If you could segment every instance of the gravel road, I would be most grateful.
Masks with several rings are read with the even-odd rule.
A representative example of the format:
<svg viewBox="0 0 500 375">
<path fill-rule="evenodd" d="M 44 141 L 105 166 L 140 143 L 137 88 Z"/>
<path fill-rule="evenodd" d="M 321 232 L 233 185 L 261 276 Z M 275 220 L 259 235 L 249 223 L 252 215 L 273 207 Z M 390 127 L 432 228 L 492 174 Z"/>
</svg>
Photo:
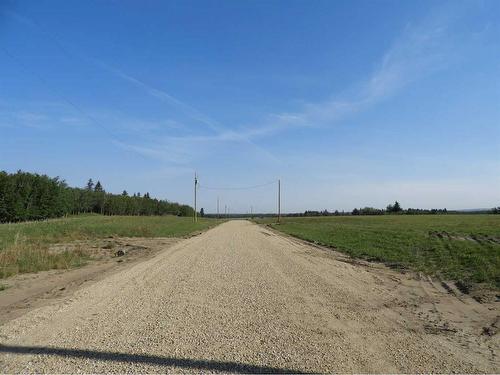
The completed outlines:
<svg viewBox="0 0 500 375">
<path fill-rule="evenodd" d="M 430 315 L 441 301 L 445 307 L 448 296 L 442 291 L 420 286 L 419 282 L 386 269 L 355 264 L 340 260 L 333 253 L 307 245 L 246 221 L 234 221 L 225 223 L 198 236 L 180 242 L 149 259 L 83 288 L 61 301 L 32 311 L 0 326 L 0 372 L 70 373 L 137 372 L 363 372 L 499 372 L 497 338 L 481 338 L 475 327 L 468 329 L 446 325 L 447 329 L 428 330 Z M 481 305 L 460 301 L 474 310 L 478 318 L 486 313 Z M 425 316 L 422 309 L 427 303 L 430 307 Z"/>
</svg>

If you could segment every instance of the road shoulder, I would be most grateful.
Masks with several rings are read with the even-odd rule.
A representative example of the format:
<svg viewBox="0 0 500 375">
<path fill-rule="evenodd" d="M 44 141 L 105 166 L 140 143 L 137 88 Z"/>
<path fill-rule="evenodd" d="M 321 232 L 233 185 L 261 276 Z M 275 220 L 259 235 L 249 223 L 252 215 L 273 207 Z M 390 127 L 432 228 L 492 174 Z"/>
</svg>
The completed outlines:
<svg viewBox="0 0 500 375">
<path fill-rule="evenodd" d="M 2 284 L 7 286 L 5 290 L 0 291 L 0 325 L 19 317 L 37 308 L 58 302 L 70 296 L 80 289 L 137 264 L 152 258 L 162 251 L 166 250 L 184 239 L 182 238 L 132 238 L 114 237 L 105 239 L 86 241 L 79 241 L 66 244 L 58 244 L 53 247 L 56 252 L 58 248 L 79 247 L 86 247 L 98 254 L 84 266 L 70 269 L 42 271 L 35 273 L 19 274 L 9 278 L 2 280 Z"/>
</svg>

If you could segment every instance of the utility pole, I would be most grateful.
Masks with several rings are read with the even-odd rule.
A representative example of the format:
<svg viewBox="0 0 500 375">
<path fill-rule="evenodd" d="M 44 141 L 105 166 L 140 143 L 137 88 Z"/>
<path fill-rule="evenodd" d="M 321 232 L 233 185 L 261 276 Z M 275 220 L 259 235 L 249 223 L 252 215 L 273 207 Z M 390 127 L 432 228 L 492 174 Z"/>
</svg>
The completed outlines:
<svg viewBox="0 0 500 375">
<path fill-rule="evenodd" d="M 217 219 L 221 218 L 219 216 L 219 195 L 217 198 Z"/>
<path fill-rule="evenodd" d="M 280 178 L 278 181 L 278 223 L 280 223 L 281 219 L 281 195 L 280 182 Z"/>
<path fill-rule="evenodd" d="M 196 173 L 195 171 L 194 188 L 194 222 L 197 222 L 197 186 L 198 182 Z"/>
<path fill-rule="evenodd" d="M 251 217 L 253 220 L 253 206 L 251 206 Z"/>
<path fill-rule="evenodd" d="M 225 217 L 227 220 L 227 205 L 225 205 L 225 210 L 224 211 Z"/>
</svg>

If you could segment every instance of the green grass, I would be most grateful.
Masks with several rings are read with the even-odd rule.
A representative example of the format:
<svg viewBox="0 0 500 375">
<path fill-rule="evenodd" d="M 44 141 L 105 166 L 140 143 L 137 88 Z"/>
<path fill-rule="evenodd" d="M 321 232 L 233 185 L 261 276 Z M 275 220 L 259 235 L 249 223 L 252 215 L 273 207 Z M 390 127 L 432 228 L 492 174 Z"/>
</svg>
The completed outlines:
<svg viewBox="0 0 500 375">
<path fill-rule="evenodd" d="M 281 225 L 272 224 L 274 219 L 257 220 L 261 223 L 266 223 L 283 232 L 307 240 L 333 247 L 353 257 L 384 262 L 396 267 L 408 268 L 431 275 L 437 275 L 443 278 L 453 280 L 466 289 L 474 284 L 483 283 L 491 287 L 500 288 L 500 244 L 492 242 L 488 238 L 500 239 L 500 215 L 386 215 L 384 216 L 375 216 L 300 218 L 284 218 Z M 442 238 L 432 232 L 439 232 Z"/>
<path fill-rule="evenodd" d="M 191 218 L 170 216 L 117 216 L 81 215 L 66 218 L 56 219 L 39 222 L 33 222 L 9 224 L 0 224 L 0 278 L 4 278 L 18 273 L 33 272 L 52 269 L 64 269 L 83 265 L 90 257 L 83 251 L 66 251 L 59 253 L 52 253 L 47 250 L 51 244 L 113 236 L 136 237 L 182 237 L 208 228 L 217 224 L 217 220 L 200 218 L 197 224 Z"/>
</svg>

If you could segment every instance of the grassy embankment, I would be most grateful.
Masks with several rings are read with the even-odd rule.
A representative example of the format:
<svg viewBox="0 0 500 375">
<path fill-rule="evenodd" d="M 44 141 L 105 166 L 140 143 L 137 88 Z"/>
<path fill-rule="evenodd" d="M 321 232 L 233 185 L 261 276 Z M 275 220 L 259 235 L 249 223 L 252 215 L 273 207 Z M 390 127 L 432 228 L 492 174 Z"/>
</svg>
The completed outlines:
<svg viewBox="0 0 500 375">
<path fill-rule="evenodd" d="M 489 287 L 500 288 L 500 215 L 387 215 L 381 216 L 330 217 L 306 218 L 284 218 L 281 225 L 272 224 L 275 219 L 257 220 L 261 223 L 268 223 L 274 228 L 288 234 L 334 248 L 353 257 L 384 262 L 396 268 L 408 268 L 455 281 L 460 289 L 467 291 L 474 284 L 483 284 Z"/>
<path fill-rule="evenodd" d="M 49 252 L 49 245 L 57 243 L 64 243 L 76 240 L 87 240 L 112 236 L 141 237 L 182 237 L 194 232 L 201 231 L 217 224 L 217 220 L 209 219 L 201 219 L 195 224 L 192 218 L 186 217 L 164 216 L 104 216 L 90 214 L 37 222 L 32 222 L 9 224 L 0 224 L 0 279 L 19 273 L 34 272 L 52 269 L 64 269 L 83 265 L 90 257 L 83 251 L 66 251 L 58 253 Z"/>
</svg>

